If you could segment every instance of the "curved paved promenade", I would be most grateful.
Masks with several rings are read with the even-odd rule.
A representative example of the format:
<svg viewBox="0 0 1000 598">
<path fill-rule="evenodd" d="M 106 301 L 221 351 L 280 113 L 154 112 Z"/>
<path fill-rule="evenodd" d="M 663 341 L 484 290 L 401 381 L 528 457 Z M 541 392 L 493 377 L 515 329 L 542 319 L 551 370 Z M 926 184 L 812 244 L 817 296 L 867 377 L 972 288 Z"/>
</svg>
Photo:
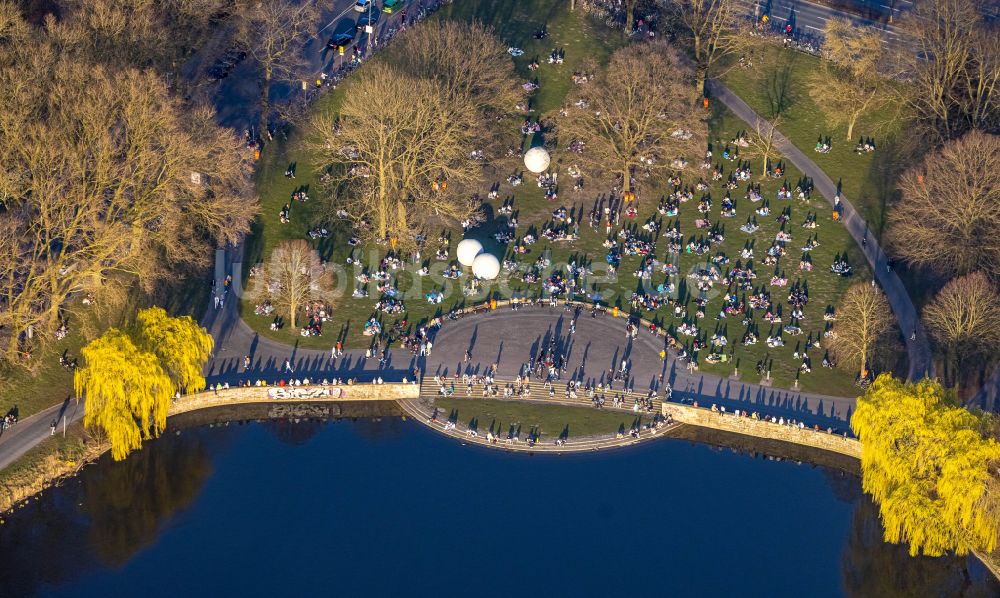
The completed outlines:
<svg viewBox="0 0 1000 598">
<path fill-rule="evenodd" d="M 773 388 L 699 372 L 690 372 L 669 353 L 665 362 L 660 360 L 659 353 L 664 347 L 664 338 L 642 329 L 633 341 L 625 338 L 625 319 L 602 314 L 593 319 L 585 310 L 577 320 L 576 333 L 570 334 L 570 323 L 575 312 L 559 307 L 524 307 L 516 311 L 506 308 L 483 314 L 472 315 L 446 325 L 436 334 L 432 355 L 422 367 L 426 376 L 484 371 L 496 362 L 499 377 L 515 376 L 522 365 L 554 341 L 558 351 L 567 357 L 567 368 L 562 380 L 577 379 L 592 383 L 606 381 L 607 369 L 619 367 L 623 359 L 627 362 L 633 387 L 638 394 L 651 389 L 662 394 L 666 382 L 672 386 L 674 401 L 688 399 L 697 401 L 704 406 L 714 403 L 731 410 L 737 408 L 793 418 L 835 427 L 846 425 L 855 401 L 854 397 L 838 397 Z M 466 351 L 471 351 L 471 362 L 462 363 Z"/>
<path fill-rule="evenodd" d="M 628 364 L 633 387 L 638 394 L 651 389 L 662 393 L 664 383 L 670 382 L 674 400 L 692 400 L 708 406 L 712 402 L 731 410 L 738 408 L 844 429 L 856 399 L 780 389 L 699 372 L 690 372 L 670 354 L 665 362 L 658 358 L 664 339 L 643 329 L 633 341 L 625 338 L 625 319 L 603 314 L 593 318 L 584 310 L 578 318 L 575 334 L 569 332 L 574 312 L 561 307 L 534 306 L 513 310 L 507 306 L 491 312 L 467 315 L 457 321 L 446 321 L 434 336 L 431 356 L 418 358 L 396 346 L 390 349 L 383 369 L 377 359 L 366 359 L 361 351 L 347 351 L 342 359 L 330 360 L 330 351 L 296 349 L 258 336 L 238 316 L 233 300 L 206 321 L 216 341 L 215 355 L 206 368 L 210 384 L 260 378 L 275 380 L 289 377 L 314 379 L 354 377 L 363 382 L 381 376 L 387 381 L 413 380 L 413 370 L 418 367 L 425 376 L 483 373 L 496 362 L 498 376 L 507 378 L 517 375 L 523 365 L 554 342 L 559 353 L 568 357 L 564 381 L 573 378 L 600 383 L 610 367 L 617 369 L 624 358 Z M 293 363 L 294 374 L 283 373 L 282 366 L 287 358 Z M 251 368 L 243 370 L 243 355 L 251 355 Z M 464 363 L 465 352 L 470 351 L 472 359 Z"/>
</svg>

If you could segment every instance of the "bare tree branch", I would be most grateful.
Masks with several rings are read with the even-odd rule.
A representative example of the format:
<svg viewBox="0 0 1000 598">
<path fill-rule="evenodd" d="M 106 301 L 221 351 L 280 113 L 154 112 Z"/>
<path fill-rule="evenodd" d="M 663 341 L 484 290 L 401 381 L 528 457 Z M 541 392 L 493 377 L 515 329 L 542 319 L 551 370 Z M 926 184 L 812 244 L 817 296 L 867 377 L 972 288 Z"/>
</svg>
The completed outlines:
<svg viewBox="0 0 1000 598">
<path fill-rule="evenodd" d="M 577 147 L 580 165 L 594 176 L 621 180 L 623 193 L 632 192 L 632 179 L 642 177 L 657 179 L 669 172 L 695 168 L 691 160 L 701 154 L 705 147 L 707 134 L 705 115 L 697 106 L 692 69 L 684 65 L 677 52 L 664 43 L 650 42 L 629 45 L 615 53 L 605 71 L 595 81 L 585 85 L 562 112 L 558 129 L 561 142 Z"/>
<path fill-rule="evenodd" d="M 889 214 L 888 237 L 898 255 L 912 264 L 933 269 L 937 273 L 948 276 L 964 274 L 978 270 L 993 272 L 1000 266 L 1000 190 L 1000 137 L 976 131 L 969 131 L 962 138 L 949 142 L 903 174 L 899 183 L 902 199 Z"/>
</svg>

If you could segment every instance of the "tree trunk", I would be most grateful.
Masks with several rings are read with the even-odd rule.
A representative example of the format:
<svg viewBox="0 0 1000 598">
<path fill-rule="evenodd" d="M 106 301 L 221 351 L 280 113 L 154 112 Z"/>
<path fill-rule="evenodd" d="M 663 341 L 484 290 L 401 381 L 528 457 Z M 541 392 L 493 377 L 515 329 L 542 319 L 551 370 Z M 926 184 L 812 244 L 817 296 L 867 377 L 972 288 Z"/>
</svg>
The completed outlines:
<svg viewBox="0 0 1000 598">
<path fill-rule="evenodd" d="M 707 97 L 707 90 L 705 89 L 705 85 L 707 77 L 707 72 L 708 68 L 707 65 L 700 61 L 696 65 L 696 89 L 703 97 Z"/>
<path fill-rule="evenodd" d="M 260 110 L 260 118 L 258 136 L 263 140 L 268 129 L 269 105 L 269 95 L 271 79 L 271 74 L 270 69 L 266 69 L 261 83 Z"/>
<path fill-rule="evenodd" d="M 6 360 L 15 363 L 19 362 L 19 342 L 20 332 L 16 330 L 12 330 L 11 333 L 6 351 Z"/>
<path fill-rule="evenodd" d="M 626 0 L 626 7 L 625 24 L 623 30 L 623 38 L 628 36 L 631 31 L 634 18 L 634 11 L 637 0 Z"/>
<path fill-rule="evenodd" d="M 50 330 L 58 329 L 59 320 L 59 316 L 61 304 L 54 301 L 50 304 L 47 320 L 47 324 Z"/>
<path fill-rule="evenodd" d="M 848 125 L 846 137 L 847 137 L 847 141 L 853 140 L 853 134 L 854 128 L 858 119 L 858 115 L 854 113 L 848 120 Z"/>
<path fill-rule="evenodd" d="M 958 349 L 956 348 L 950 353 L 950 371 L 951 385 L 954 389 L 957 397 L 961 400 L 959 392 L 960 390 L 960 382 L 961 360 Z"/>
</svg>

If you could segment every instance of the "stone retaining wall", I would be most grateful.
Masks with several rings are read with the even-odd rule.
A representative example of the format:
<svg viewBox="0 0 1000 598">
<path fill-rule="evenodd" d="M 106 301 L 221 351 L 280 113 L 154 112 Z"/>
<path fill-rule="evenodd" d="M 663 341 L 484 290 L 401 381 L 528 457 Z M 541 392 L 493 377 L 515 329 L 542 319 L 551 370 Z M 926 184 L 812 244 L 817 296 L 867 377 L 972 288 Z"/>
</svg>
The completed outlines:
<svg viewBox="0 0 1000 598">
<path fill-rule="evenodd" d="M 792 443 L 837 453 L 859 459 L 861 455 L 861 445 L 858 440 L 827 432 L 778 424 L 762 420 L 756 420 L 750 417 L 738 417 L 734 414 L 717 412 L 708 409 L 673 403 L 663 403 L 662 408 L 663 415 L 669 415 L 677 422 L 750 436 Z"/>
<path fill-rule="evenodd" d="M 386 383 L 388 384 L 366 384 L 331 386 L 269 387 L 235 387 L 217 391 L 211 390 L 184 396 L 173 402 L 168 412 L 168 417 L 196 410 L 236 404 L 264 403 L 271 404 L 313 402 L 382 401 L 394 401 L 398 399 L 419 397 L 419 384 Z"/>
</svg>

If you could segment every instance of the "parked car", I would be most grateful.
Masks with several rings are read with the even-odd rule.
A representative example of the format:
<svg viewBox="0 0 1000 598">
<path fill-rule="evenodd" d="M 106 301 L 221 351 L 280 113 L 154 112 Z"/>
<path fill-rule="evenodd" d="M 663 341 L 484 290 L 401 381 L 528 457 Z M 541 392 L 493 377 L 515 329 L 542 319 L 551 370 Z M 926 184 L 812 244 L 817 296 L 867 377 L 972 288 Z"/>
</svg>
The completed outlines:
<svg viewBox="0 0 1000 598">
<path fill-rule="evenodd" d="M 369 11 L 372 0 L 358 0 L 354 6 L 354 10 L 358 12 L 364 12 Z"/>
<path fill-rule="evenodd" d="M 405 4 L 405 0 L 385 0 L 383 7 L 383 12 L 388 13 L 392 13 L 402 8 Z"/>
<path fill-rule="evenodd" d="M 359 32 L 364 31 L 366 27 L 370 25 L 375 26 L 379 19 L 379 12 L 375 12 L 370 15 L 366 14 L 361 16 L 357 21 L 356 28 Z"/>
<path fill-rule="evenodd" d="M 345 50 L 354 42 L 354 35 L 347 33 L 339 33 L 331 37 L 327 44 L 327 48 L 337 50 L 342 56 Z"/>
</svg>

